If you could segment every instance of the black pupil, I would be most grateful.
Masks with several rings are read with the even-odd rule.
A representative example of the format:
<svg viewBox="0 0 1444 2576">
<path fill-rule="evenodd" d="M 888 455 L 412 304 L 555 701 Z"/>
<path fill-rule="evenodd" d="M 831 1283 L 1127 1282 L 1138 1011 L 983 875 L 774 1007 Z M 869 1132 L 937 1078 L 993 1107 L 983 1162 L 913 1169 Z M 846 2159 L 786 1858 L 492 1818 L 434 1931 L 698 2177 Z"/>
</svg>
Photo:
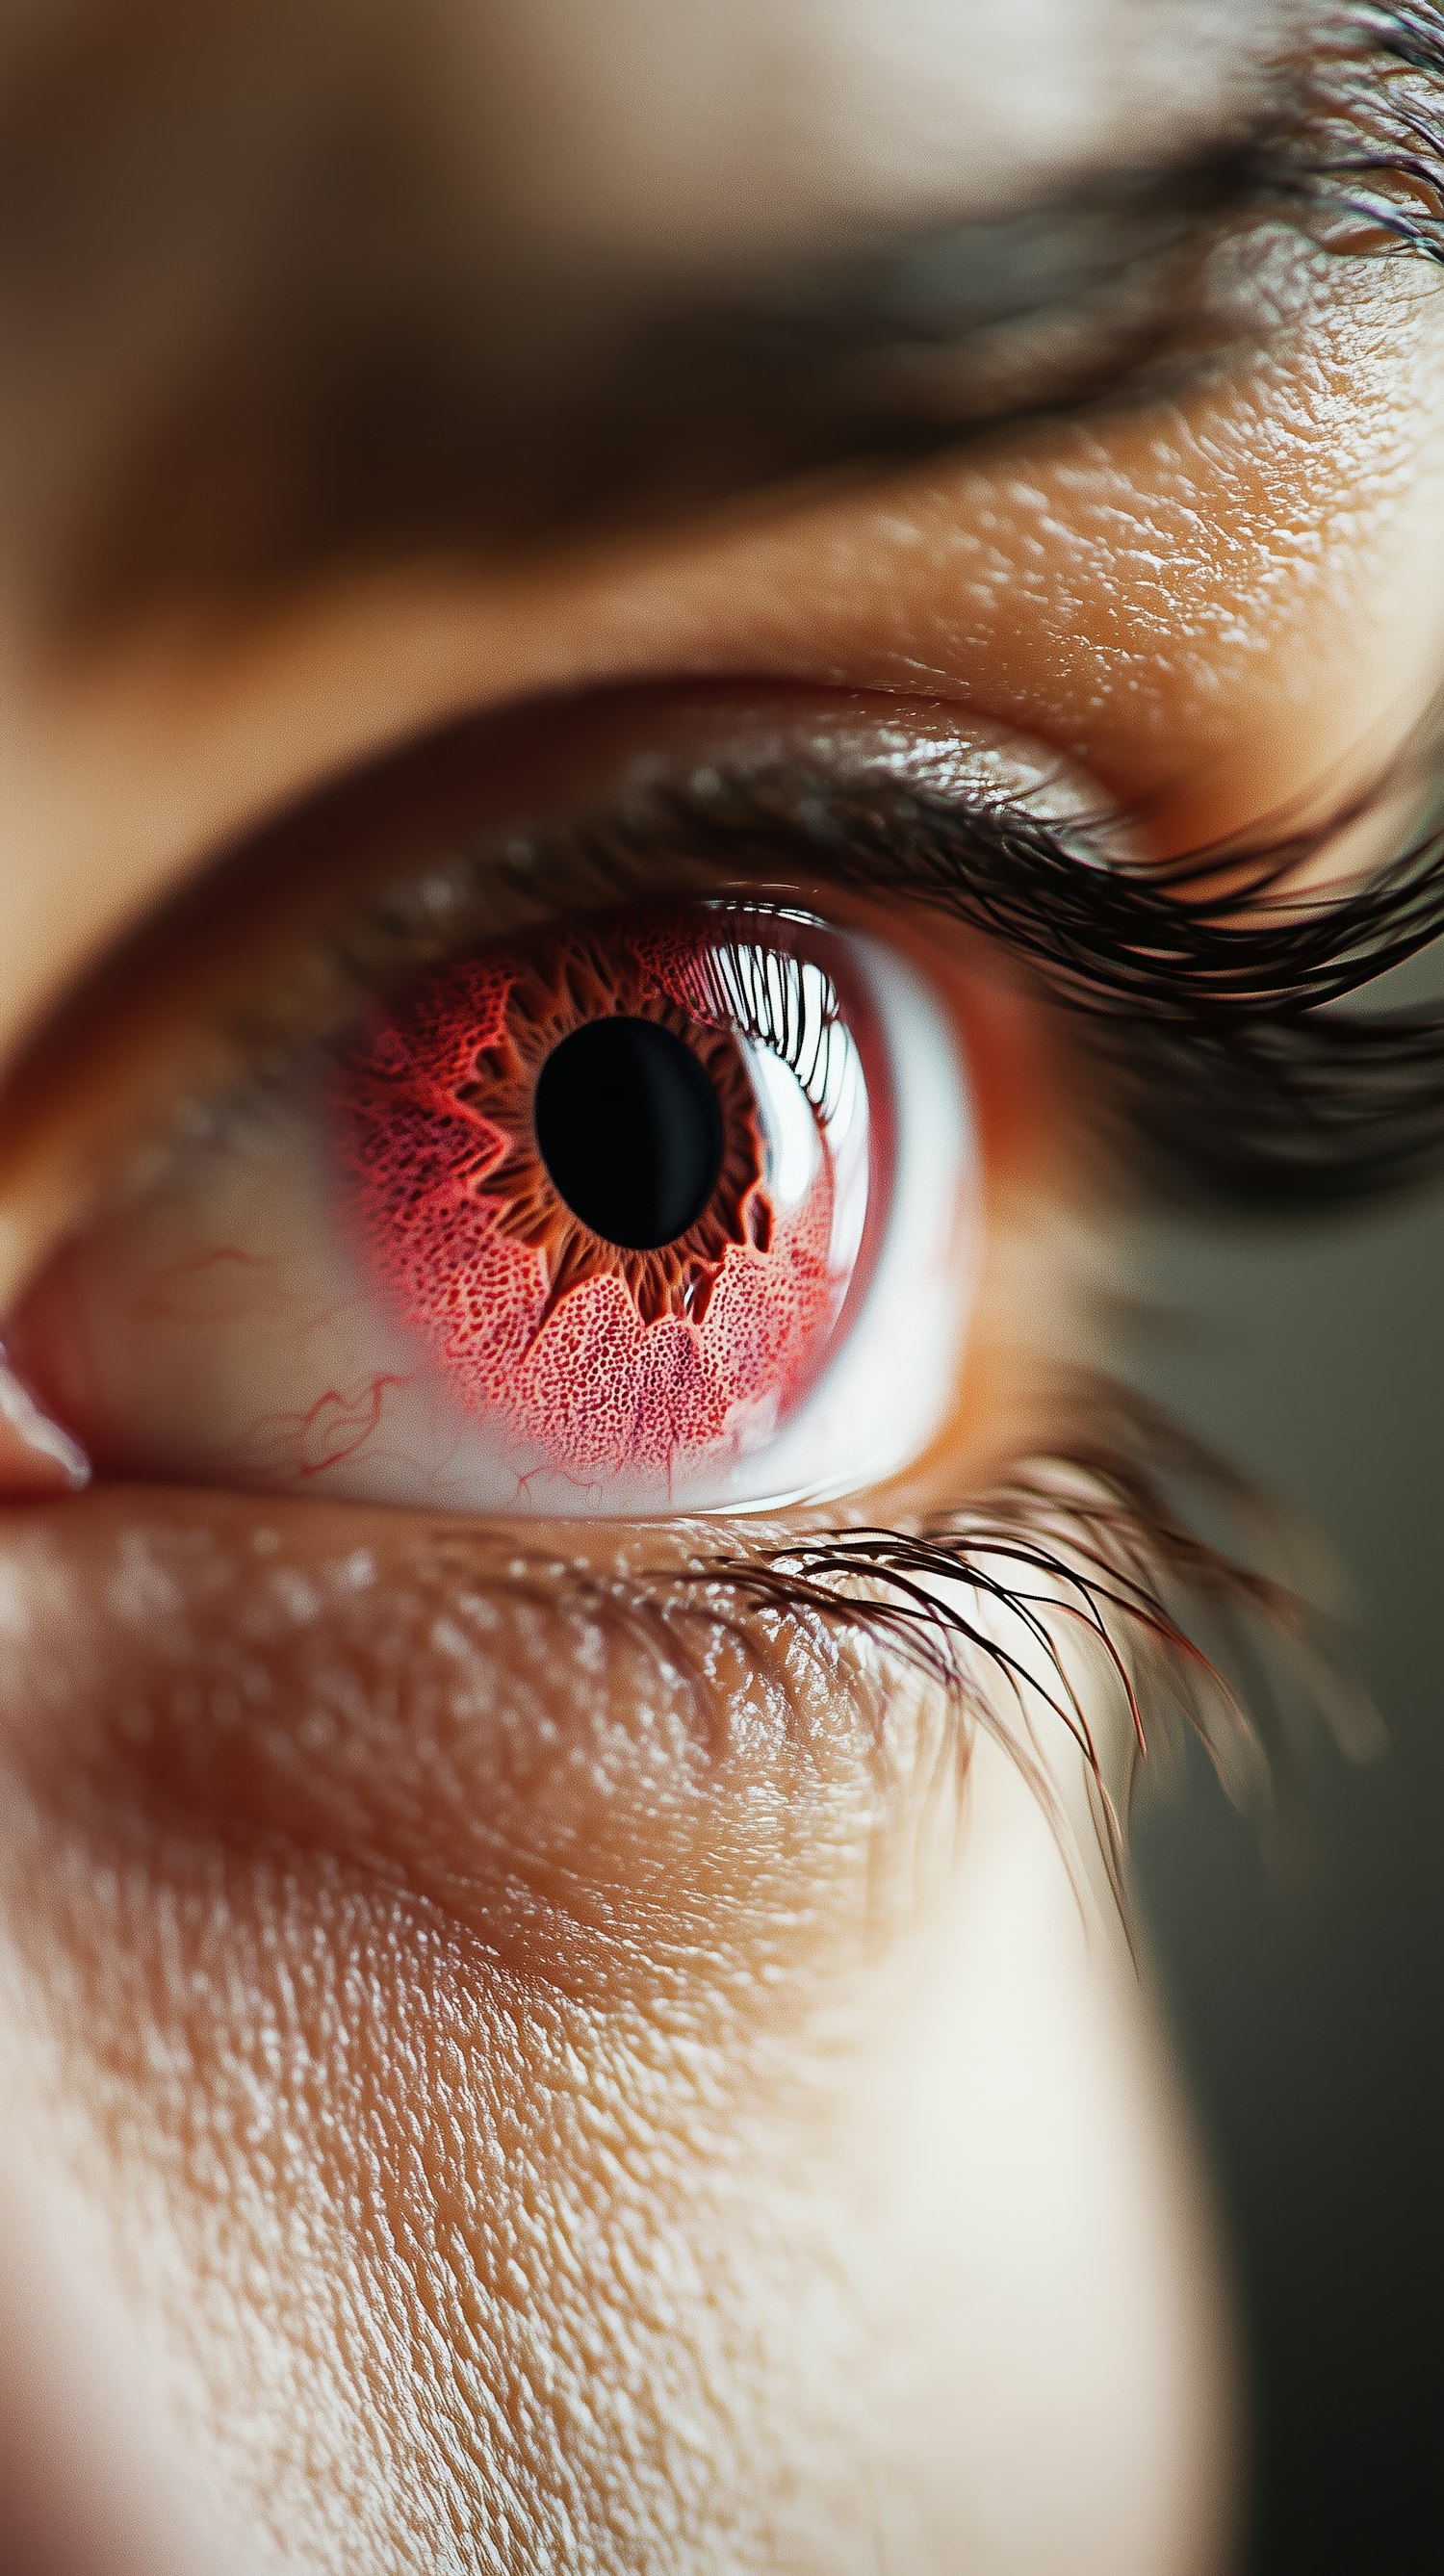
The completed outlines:
<svg viewBox="0 0 1444 2576">
<path fill-rule="evenodd" d="M 618 1246 L 639 1250 L 660 1248 L 685 1233 L 707 1207 L 720 1174 L 723 1146 L 722 1116 L 716 1090 L 702 1063 L 682 1038 L 647 1018 L 619 1016 L 591 1021 L 562 1040 L 544 1062 L 536 1086 L 534 1116 L 538 1147 L 554 1185 L 571 1210 L 598 1236 Z"/>
</svg>

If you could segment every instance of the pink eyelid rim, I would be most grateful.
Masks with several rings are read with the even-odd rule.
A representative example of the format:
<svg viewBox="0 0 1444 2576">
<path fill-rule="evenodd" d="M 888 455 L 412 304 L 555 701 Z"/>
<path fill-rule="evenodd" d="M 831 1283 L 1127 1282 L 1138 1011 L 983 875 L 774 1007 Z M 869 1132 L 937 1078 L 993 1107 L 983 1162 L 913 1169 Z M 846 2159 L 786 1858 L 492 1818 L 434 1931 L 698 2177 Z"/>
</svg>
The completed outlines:
<svg viewBox="0 0 1444 2576">
<path fill-rule="evenodd" d="M 92 1481 L 92 1466 L 84 1450 L 39 1404 L 0 1351 L 0 1501 L 57 1498 L 83 1491 Z"/>
</svg>

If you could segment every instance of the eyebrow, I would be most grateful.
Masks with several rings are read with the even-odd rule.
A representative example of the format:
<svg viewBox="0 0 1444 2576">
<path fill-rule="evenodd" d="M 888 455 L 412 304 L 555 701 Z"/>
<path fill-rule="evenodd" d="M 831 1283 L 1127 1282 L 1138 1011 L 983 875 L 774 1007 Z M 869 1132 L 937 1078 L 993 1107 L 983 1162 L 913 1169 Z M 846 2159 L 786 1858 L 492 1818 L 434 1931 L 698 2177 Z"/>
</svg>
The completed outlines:
<svg viewBox="0 0 1444 2576">
<path fill-rule="evenodd" d="M 88 576 L 98 603 L 201 563 L 220 588 L 359 555 L 458 548 L 507 559 L 595 535 L 672 522 L 809 478 L 864 473 L 926 457 L 1035 418 L 1078 412 L 1136 389 L 1190 339 L 1200 249 L 1263 194 L 1264 153 L 1233 140 L 1175 166 L 1109 174 L 1017 212 L 864 243 L 693 301 L 635 307 L 582 273 L 483 275 L 443 299 L 423 273 L 401 308 L 352 309 L 338 331 L 323 288 L 312 306 L 219 350 L 185 408 L 159 415 L 118 479 L 106 530 L 92 535 Z M 217 473 L 216 428 L 225 423 L 235 468 Z M 246 487 L 270 492 L 267 514 L 235 503 Z"/>
<path fill-rule="evenodd" d="M 60 101 L 26 119 L 23 83 L 15 91 L 0 154 L 0 323 L 12 352 L 8 378 L 34 413 L 17 444 L 57 478 L 41 496 L 0 488 L 0 513 L 52 545 L 39 577 L 63 624 L 94 626 L 156 596 L 273 590 L 355 562 L 448 550 L 513 558 L 591 534 L 678 519 L 813 476 L 870 472 L 1054 416 L 1145 396 L 1222 337 L 1206 278 L 1207 252 L 1242 217 L 1307 203 L 1307 71 L 1281 77 L 1265 121 L 1161 167 L 1099 173 L 1026 208 L 888 239 L 878 236 L 668 308 L 577 260 L 543 262 L 487 223 L 428 154 L 425 113 L 413 102 L 325 94 L 287 176 L 272 182 L 265 96 L 255 134 L 217 103 L 216 182 L 193 135 L 178 141 L 135 67 L 76 124 Z M 1433 0 L 1354 10 L 1361 171 L 1388 60 L 1439 42 Z M 113 325 L 133 307 L 141 320 L 132 348 Z"/>
</svg>

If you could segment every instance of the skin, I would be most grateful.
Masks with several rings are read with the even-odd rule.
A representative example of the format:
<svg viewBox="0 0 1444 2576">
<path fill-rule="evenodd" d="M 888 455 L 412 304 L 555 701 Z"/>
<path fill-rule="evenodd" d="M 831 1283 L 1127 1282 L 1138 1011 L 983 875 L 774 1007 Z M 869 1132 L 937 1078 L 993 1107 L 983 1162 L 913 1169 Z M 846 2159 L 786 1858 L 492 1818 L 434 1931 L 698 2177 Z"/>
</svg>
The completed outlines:
<svg viewBox="0 0 1444 2576">
<path fill-rule="evenodd" d="M 1205 2576 L 1228 2561 L 1236 2446 L 1226 2294 L 1191 2147 L 1099 1860 L 1081 1763 L 1052 1737 L 1045 1754 L 1064 1829 L 987 1739 L 962 1746 L 934 1694 L 848 1647 L 765 1633 L 724 1665 L 720 1740 L 687 1668 L 572 1604 L 565 1585 L 518 1599 L 504 1537 L 435 1538 L 408 1512 L 122 1489 L 14 1509 L 2 1531 L 4 2075 L 16 2133 L 10 2351 L 92 2346 L 95 2382 L 21 2444 L 13 2482 L 64 2564 L 390 2570 L 1013 2571 Z M 745 682 L 763 716 L 785 689 L 891 697 L 905 721 L 1060 754 L 1168 848 L 1337 795 L 1409 740 L 1432 705 L 1443 646 L 1439 308 L 1415 271 L 1359 263 L 1309 279 L 1301 325 L 1236 377 L 1158 412 L 1048 433 L 863 494 L 820 495 L 512 575 L 407 562 L 232 621 L 138 624 L 90 659 L 59 663 L 22 597 L 0 641 L 0 797 L 17 863 L 0 870 L 0 1047 L 11 1053 L 84 968 L 220 840 L 339 767 L 454 712 L 606 687 Z M 1025 1357 L 1065 1342 L 1072 1282 L 1048 1146 L 1068 1085 L 1037 1018 L 1017 1009 L 998 1038 L 1028 1106 L 999 1144 L 982 1350 L 1026 1275 Z M 6 1139 L 0 1253 L 12 1296 L 74 1214 L 92 1104 L 40 1102 Z M 929 1473 L 963 1490 L 1016 1431 L 1017 1385 L 1001 1367 Z M 617 1573 L 672 1541 L 531 1525 L 527 1540 Z M 106 2496 L 102 2535 L 65 2540 L 62 2502 L 79 2455 Z M 1099 1694 L 1104 1778 L 1124 1794 L 1128 1728 Z"/>
<path fill-rule="evenodd" d="M 489 10 L 478 28 L 486 69 L 547 124 L 552 153 L 506 156 L 506 191 L 526 229 L 542 238 L 584 237 L 646 270 L 684 264 L 688 273 L 770 252 L 780 239 L 826 245 L 840 216 L 955 214 L 962 200 L 991 210 L 1102 162 L 1178 146 L 1250 100 L 1299 13 L 1289 0 L 1164 0 L 1021 1 L 1007 14 L 945 0 L 899 0 L 882 25 L 864 0 L 829 0 L 824 21 L 814 0 L 778 9 L 743 0 L 680 31 L 660 0 L 607 0 L 583 46 L 563 0 Z"/>
</svg>

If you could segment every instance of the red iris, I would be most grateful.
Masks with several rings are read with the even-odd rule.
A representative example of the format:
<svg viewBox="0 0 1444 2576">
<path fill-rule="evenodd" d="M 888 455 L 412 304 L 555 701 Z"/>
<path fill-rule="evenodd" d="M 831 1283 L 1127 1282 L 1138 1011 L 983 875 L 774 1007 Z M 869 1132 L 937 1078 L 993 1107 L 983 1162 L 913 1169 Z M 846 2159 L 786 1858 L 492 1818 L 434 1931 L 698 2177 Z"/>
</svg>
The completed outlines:
<svg viewBox="0 0 1444 2576">
<path fill-rule="evenodd" d="M 341 1068 L 337 1107 L 356 1229 L 386 1303 L 428 1350 L 467 1413 L 503 1433 L 520 1474 L 541 1469 L 586 1482 L 631 1477 L 674 1484 L 689 1468 L 742 1454 L 773 1433 L 815 1380 L 861 1272 L 868 1188 L 867 1093 L 855 1040 L 856 1009 L 844 1016 L 836 975 L 809 952 L 806 929 L 701 912 L 687 919 L 575 930 L 432 972 L 373 1023 Z M 651 1022 L 689 1052 L 688 1090 L 704 1083 L 715 1146 L 700 1210 L 667 1242 L 614 1241 L 597 1218 L 609 1174 L 626 1173 L 628 1154 L 661 1149 L 608 1130 L 605 1079 L 578 1131 L 602 1139 L 597 1185 L 584 1191 L 590 1223 L 562 1196 L 538 1130 L 538 1080 L 570 1037 L 604 1022 Z M 559 1134 L 551 1159 L 575 1171 L 578 1152 Z"/>
</svg>

